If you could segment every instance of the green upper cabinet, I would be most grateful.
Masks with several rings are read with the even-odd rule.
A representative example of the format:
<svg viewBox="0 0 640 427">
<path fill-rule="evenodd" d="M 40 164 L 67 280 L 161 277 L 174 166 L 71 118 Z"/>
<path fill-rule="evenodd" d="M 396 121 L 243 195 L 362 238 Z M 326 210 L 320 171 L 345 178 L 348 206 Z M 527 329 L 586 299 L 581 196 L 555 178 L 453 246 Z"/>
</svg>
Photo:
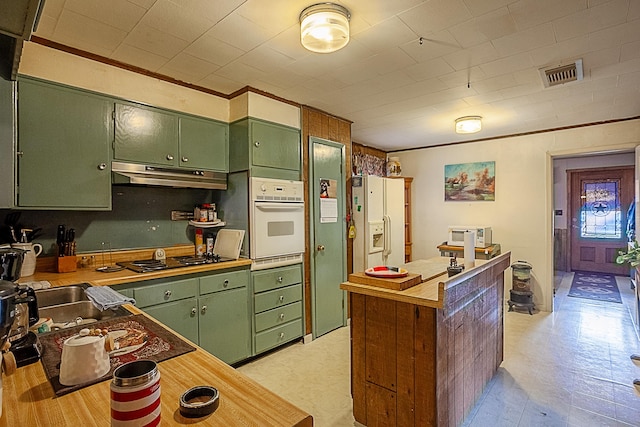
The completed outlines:
<svg viewBox="0 0 640 427">
<path fill-rule="evenodd" d="M 23 79 L 18 82 L 18 115 L 17 188 L 16 205 L 23 208 L 106 210 L 111 209 L 111 178 L 109 156 L 112 130 L 111 119 L 113 104 L 108 98 L 65 87 L 33 80 Z"/>
<path fill-rule="evenodd" d="M 180 156 L 180 166 L 188 168 L 212 170 L 222 172 L 228 172 L 228 125 L 225 123 L 193 117 L 185 116 L 180 116 L 179 120 Z"/>
<path fill-rule="evenodd" d="M 203 169 L 224 172 L 228 172 L 228 125 L 214 120 L 195 117 L 131 103 L 119 102 L 115 104 L 115 128 L 114 159 L 139 163 L 194 169 Z"/>
<path fill-rule="evenodd" d="M 114 159 L 143 163 L 149 163 L 159 165 L 173 166 L 177 164 L 178 154 L 178 117 L 174 114 L 150 107 L 146 107 L 127 103 L 115 103 L 115 128 Z"/>
<path fill-rule="evenodd" d="M 252 118 L 247 118 L 230 124 L 230 171 L 250 170 L 252 176 L 297 180 L 300 179 L 301 153 L 300 130 L 293 128 Z"/>
</svg>

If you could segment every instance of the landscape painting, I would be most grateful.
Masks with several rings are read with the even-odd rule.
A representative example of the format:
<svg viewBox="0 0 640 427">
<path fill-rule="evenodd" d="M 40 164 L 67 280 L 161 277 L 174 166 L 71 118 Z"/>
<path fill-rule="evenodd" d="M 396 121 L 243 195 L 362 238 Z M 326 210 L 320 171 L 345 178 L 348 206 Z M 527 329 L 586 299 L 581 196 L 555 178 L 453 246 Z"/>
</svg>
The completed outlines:
<svg viewBox="0 0 640 427">
<path fill-rule="evenodd" d="M 495 201 L 495 161 L 481 162 L 459 164 L 445 165 L 445 201 Z"/>
</svg>

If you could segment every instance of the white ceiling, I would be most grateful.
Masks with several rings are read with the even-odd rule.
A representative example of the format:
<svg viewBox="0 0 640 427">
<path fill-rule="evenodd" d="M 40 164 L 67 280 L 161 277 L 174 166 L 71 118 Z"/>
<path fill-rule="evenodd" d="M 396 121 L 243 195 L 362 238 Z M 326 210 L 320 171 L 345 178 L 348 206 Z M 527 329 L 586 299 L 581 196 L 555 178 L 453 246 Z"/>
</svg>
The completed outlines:
<svg viewBox="0 0 640 427">
<path fill-rule="evenodd" d="M 248 86 L 352 120 L 352 141 L 388 151 L 500 136 L 623 118 L 640 116 L 640 0 L 357 0 L 335 1 L 351 10 L 351 42 L 339 52 L 321 55 L 304 50 L 299 41 L 299 13 L 317 0 L 46 0 L 37 36 L 227 94 Z M 538 69 L 565 64 L 582 58 L 585 80 L 545 89 Z M 468 137 L 454 134 L 454 119 L 466 115 L 482 115 L 484 130 Z"/>
</svg>

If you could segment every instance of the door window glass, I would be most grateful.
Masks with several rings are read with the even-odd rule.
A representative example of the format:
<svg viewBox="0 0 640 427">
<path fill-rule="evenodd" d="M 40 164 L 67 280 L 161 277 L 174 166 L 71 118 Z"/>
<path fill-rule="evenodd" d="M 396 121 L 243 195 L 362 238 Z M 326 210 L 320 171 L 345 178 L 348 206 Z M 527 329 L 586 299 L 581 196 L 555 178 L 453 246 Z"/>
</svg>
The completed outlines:
<svg viewBox="0 0 640 427">
<path fill-rule="evenodd" d="M 612 180 L 608 181 L 583 181 L 582 196 L 583 202 L 580 219 L 580 229 L 581 237 L 586 238 L 609 239 L 620 239 L 622 236 L 622 214 L 620 205 L 619 180 Z"/>
</svg>

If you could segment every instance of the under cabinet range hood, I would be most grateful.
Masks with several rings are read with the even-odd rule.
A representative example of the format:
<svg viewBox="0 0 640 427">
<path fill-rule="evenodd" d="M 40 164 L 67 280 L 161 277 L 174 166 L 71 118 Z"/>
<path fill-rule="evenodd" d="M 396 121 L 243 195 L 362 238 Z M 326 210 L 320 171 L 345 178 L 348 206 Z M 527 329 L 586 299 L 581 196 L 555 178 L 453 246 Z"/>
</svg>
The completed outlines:
<svg viewBox="0 0 640 427">
<path fill-rule="evenodd" d="M 113 184 L 126 184 L 158 186 L 180 188 L 214 189 L 221 190 L 227 190 L 227 175 L 223 173 L 199 170 L 192 170 L 139 164 L 118 162 L 113 161 L 112 166 Z"/>
</svg>

